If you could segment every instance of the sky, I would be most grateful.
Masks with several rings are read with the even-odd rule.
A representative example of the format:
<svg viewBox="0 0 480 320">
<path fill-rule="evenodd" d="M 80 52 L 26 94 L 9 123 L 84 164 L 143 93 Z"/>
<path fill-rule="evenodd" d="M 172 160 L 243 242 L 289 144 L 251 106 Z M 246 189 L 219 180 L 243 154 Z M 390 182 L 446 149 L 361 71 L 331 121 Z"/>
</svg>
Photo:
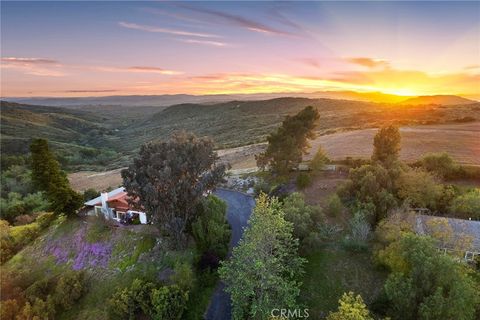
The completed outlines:
<svg viewBox="0 0 480 320">
<path fill-rule="evenodd" d="M 53 97 L 149 94 L 202 94 L 339 91 L 376 92 L 404 95 L 456 94 L 480 100 L 480 2 L 228 2 L 167 2 L 163 1 L 129 2 L 56 1 L 52 2 L 1 1 L 1 97 L 49 96 Z"/>
</svg>

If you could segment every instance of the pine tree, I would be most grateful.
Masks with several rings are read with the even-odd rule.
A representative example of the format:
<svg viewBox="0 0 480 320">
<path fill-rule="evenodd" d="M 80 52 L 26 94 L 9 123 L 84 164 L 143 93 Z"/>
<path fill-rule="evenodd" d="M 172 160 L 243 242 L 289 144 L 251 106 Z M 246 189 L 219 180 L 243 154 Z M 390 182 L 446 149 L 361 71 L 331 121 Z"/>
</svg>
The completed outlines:
<svg viewBox="0 0 480 320">
<path fill-rule="evenodd" d="M 283 121 L 281 126 L 278 130 L 267 137 L 268 145 L 267 150 L 262 154 L 257 157 L 257 165 L 263 169 L 269 164 L 271 167 L 272 171 L 283 175 L 297 166 L 302 161 L 302 157 L 307 151 L 309 147 L 308 140 L 315 137 L 314 129 L 316 122 L 319 118 L 318 110 L 308 106 L 294 116 L 289 116 Z"/>
<path fill-rule="evenodd" d="M 49 150 L 48 141 L 44 139 L 34 139 L 30 145 L 31 157 L 32 183 L 37 190 L 45 192 L 51 205 L 51 209 L 56 213 L 74 214 L 82 203 L 82 196 L 71 188 L 65 172 L 61 170 L 60 165 L 51 151 Z"/>
</svg>

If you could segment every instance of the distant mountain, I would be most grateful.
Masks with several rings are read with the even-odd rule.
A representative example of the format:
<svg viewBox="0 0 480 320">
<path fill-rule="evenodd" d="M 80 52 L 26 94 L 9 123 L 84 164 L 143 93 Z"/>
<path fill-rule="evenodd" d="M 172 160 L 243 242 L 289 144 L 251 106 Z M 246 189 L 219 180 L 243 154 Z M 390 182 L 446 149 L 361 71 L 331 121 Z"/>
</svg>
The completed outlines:
<svg viewBox="0 0 480 320">
<path fill-rule="evenodd" d="M 464 98 L 459 96 L 453 95 L 434 95 L 430 96 L 420 96 L 408 99 L 401 102 L 401 104 L 416 105 L 428 105 L 432 104 L 441 105 L 461 105 L 477 103 L 477 101 L 472 100 Z"/>
<path fill-rule="evenodd" d="M 135 106 L 164 107 L 179 104 L 191 103 L 202 104 L 206 104 L 221 103 L 236 100 L 248 101 L 257 100 L 264 100 L 280 98 L 302 98 L 317 99 L 321 98 L 382 103 L 394 103 L 402 101 L 406 97 L 376 92 L 366 92 L 362 93 L 351 91 L 319 91 L 317 92 L 308 93 L 298 92 L 294 93 L 290 92 L 270 93 L 240 94 L 193 95 L 185 94 L 161 95 L 142 95 L 91 97 L 61 97 L 55 98 L 45 97 L 7 98 L 8 101 L 24 104 L 28 104 L 50 106 L 75 107 L 94 106 L 120 106 L 137 107 Z"/>
</svg>

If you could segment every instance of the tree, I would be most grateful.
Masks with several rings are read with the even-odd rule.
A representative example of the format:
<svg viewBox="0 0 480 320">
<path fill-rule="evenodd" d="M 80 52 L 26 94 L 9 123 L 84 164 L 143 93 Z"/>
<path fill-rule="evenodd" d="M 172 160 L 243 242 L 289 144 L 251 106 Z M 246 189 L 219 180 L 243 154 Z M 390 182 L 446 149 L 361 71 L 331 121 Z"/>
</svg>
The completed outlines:
<svg viewBox="0 0 480 320">
<path fill-rule="evenodd" d="M 374 149 L 372 157 L 372 161 L 378 161 L 384 164 L 388 164 L 393 162 L 398 159 L 399 154 L 401 147 L 401 138 L 399 130 L 397 126 L 392 125 L 381 128 L 374 137 Z"/>
<path fill-rule="evenodd" d="M 479 304 L 479 296 L 474 280 L 467 274 L 464 266 L 447 255 L 441 255 L 437 250 L 432 239 L 411 234 L 406 234 L 400 241 L 398 255 L 403 262 L 401 271 L 394 267 L 385 284 L 385 291 L 391 306 L 390 316 L 394 319 L 417 319 L 421 320 L 434 319 L 459 319 L 463 320 L 474 319 L 475 311 Z"/>
<path fill-rule="evenodd" d="M 58 214 L 62 213 L 71 214 L 75 213 L 78 208 L 82 205 L 83 200 L 82 196 L 73 190 L 70 186 L 65 172 L 61 170 L 60 165 L 49 149 L 47 140 L 43 139 L 34 139 L 30 145 L 32 174 L 32 183 L 37 190 L 46 192 L 47 197 L 51 204 L 53 211 Z"/>
<path fill-rule="evenodd" d="M 354 296 L 353 291 L 348 293 L 344 293 L 339 301 L 338 311 L 329 314 L 326 320 L 374 320 L 362 299 L 361 295 Z"/>
<path fill-rule="evenodd" d="M 450 156 L 448 153 L 445 152 L 441 153 L 431 153 L 426 155 L 421 159 L 420 163 L 424 169 L 437 175 L 442 178 L 452 178 L 457 174 L 459 170 L 459 166 L 455 164 L 454 160 Z"/>
<path fill-rule="evenodd" d="M 457 197 L 453 200 L 451 206 L 449 210 L 457 216 L 464 218 L 480 219 L 480 189 L 476 188 L 468 191 L 465 193 Z"/>
<path fill-rule="evenodd" d="M 265 168 L 268 164 L 274 172 L 284 175 L 297 166 L 302 160 L 302 155 L 305 154 L 309 146 L 308 140 L 315 137 L 314 129 L 316 122 L 319 118 L 318 110 L 308 106 L 294 116 L 288 116 L 283 122 L 276 132 L 272 133 L 267 137 L 268 145 L 267 149 L 264 153 L 257 157 L 257 165 L 261 168 Z"/>
<path fill-rule="evenodd" d="M 296 192 L 291 194 L 283 200 L 283 210 L 285 214 L 285 219 L 293 224 L 293 233 L 294 237 L 301 240 L 305 239 L 314 228 L 315 224 L 323 222 L 323 216 L 320 208 L 315 206 L 310 206 L 305 203 L 303 195 Z"/>
<path fill-rule="evenodd" d="M 292 237 L 293 225 L 285 220 L 283 211 L 277 198 L 268 199 L 263 193 L 258 199 L 248 227 L 245 232 L 238 246 L 233 249 L 232 257 L 221 265 L 219 273 L 226 286 L 226 292 L 230 293 L 233 307 L 233 319 L 240 319 L 250 318 L 259 319 L 269 319 L 272 309 L 277 307 L 295 309 L 296 301 L 300 291 L 300 283 L 298 279 L 303 272 L 304 259 L 298 256 L 298 240 Z"/>
<path fill-rule="evenodd" d="M 379 164 L 373 165 L 364 165 L 358 168 L 350 170 L 349 179 L 338 192 L 347 201 L 354 202 L 356 212 L 362 210 L 372 224 L 374 224 L 384 218 L 389 210 L 397 205 L 397 200 L 394 194 L 394 178 L 391 170 L 388 170 Z"/>
<path fill-rule="evenodd" d="M 310 167 L 313 172 L 316 173 L 320 172 L 324 167 L 326 163 L 328 163 L 329 160 L 324 150 L 320 147 L 319 148 L 312 159 L 310 163 Z"/>
<path fill-rule="evenodd" d="M 404 171 L 397 180 L 398 195 L 401 200 L 408 201 L 410 205 L 414 207 L 427 208 L 435 210 L 437 206 L 437 200 L 442 196 L 442 185 L 438 184 L 434 177 L 429 173 L 421 169 L 416 168 Z"/>
<path fill-rule="evenodd" d="M 173 238 L 175 245 L 180 246 L 184 245 L 186 240 L 185 233 L 186 227 L 196 218 L 196 208 L 204 195 L 214 189 L 218 182 L 222 181 L 227 167 L 226 165 L 217 163 L 218 157 L 214 150 L 214 145 L 211 139 L 199 138 L 190 133 L 182 132 L 174 134 L 168 141 L 152 142 L 143 145 L 140 150 L 139 155 L 127 169 L 122 170 L 124 185 L 130 197 L 132 205 L 142 207 L 151 217 L 154 222 L 164 231 Z"/>
<path fill-rule="evenodd" d="M 192 234 L 195 239 L 197 247 L 202 253 L 210 252 L 223 259 L 227 254 L 231 233 L 230 227 L 226 219 L 226 212 L 227 208 L 226 203 L 219 198 L 211 194 L 210 196 L 201 202 L 198 209 L 199 211 L 196 221 L 192 223 Z"/>
</svg>

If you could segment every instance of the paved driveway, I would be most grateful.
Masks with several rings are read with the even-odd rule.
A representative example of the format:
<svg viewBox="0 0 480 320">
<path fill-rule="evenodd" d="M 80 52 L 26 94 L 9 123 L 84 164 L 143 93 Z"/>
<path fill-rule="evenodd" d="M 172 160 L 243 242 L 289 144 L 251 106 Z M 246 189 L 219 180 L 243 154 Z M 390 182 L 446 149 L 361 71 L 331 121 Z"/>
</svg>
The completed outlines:
<svg viewBox="0 0 480 320">
<path fill-rule="evenodd" d="M 215 195 L 224 200 L 227 204 L 227 219 L 232 229 L 232 236 L 230 244 L 230 255 L 232 248 L 237 245 L 243 233 L 243 228 L 247 226 L 248 220 L 255 205 L 253 197 L 239 192 L 223 189 L 217 189 Z M 206 320 L 224 320 L 231 319 L 231 304 L 230 297 L 224 290 L 224 285 L 221 281 L 216 288 L 206 314 Z"/>
</svg>

